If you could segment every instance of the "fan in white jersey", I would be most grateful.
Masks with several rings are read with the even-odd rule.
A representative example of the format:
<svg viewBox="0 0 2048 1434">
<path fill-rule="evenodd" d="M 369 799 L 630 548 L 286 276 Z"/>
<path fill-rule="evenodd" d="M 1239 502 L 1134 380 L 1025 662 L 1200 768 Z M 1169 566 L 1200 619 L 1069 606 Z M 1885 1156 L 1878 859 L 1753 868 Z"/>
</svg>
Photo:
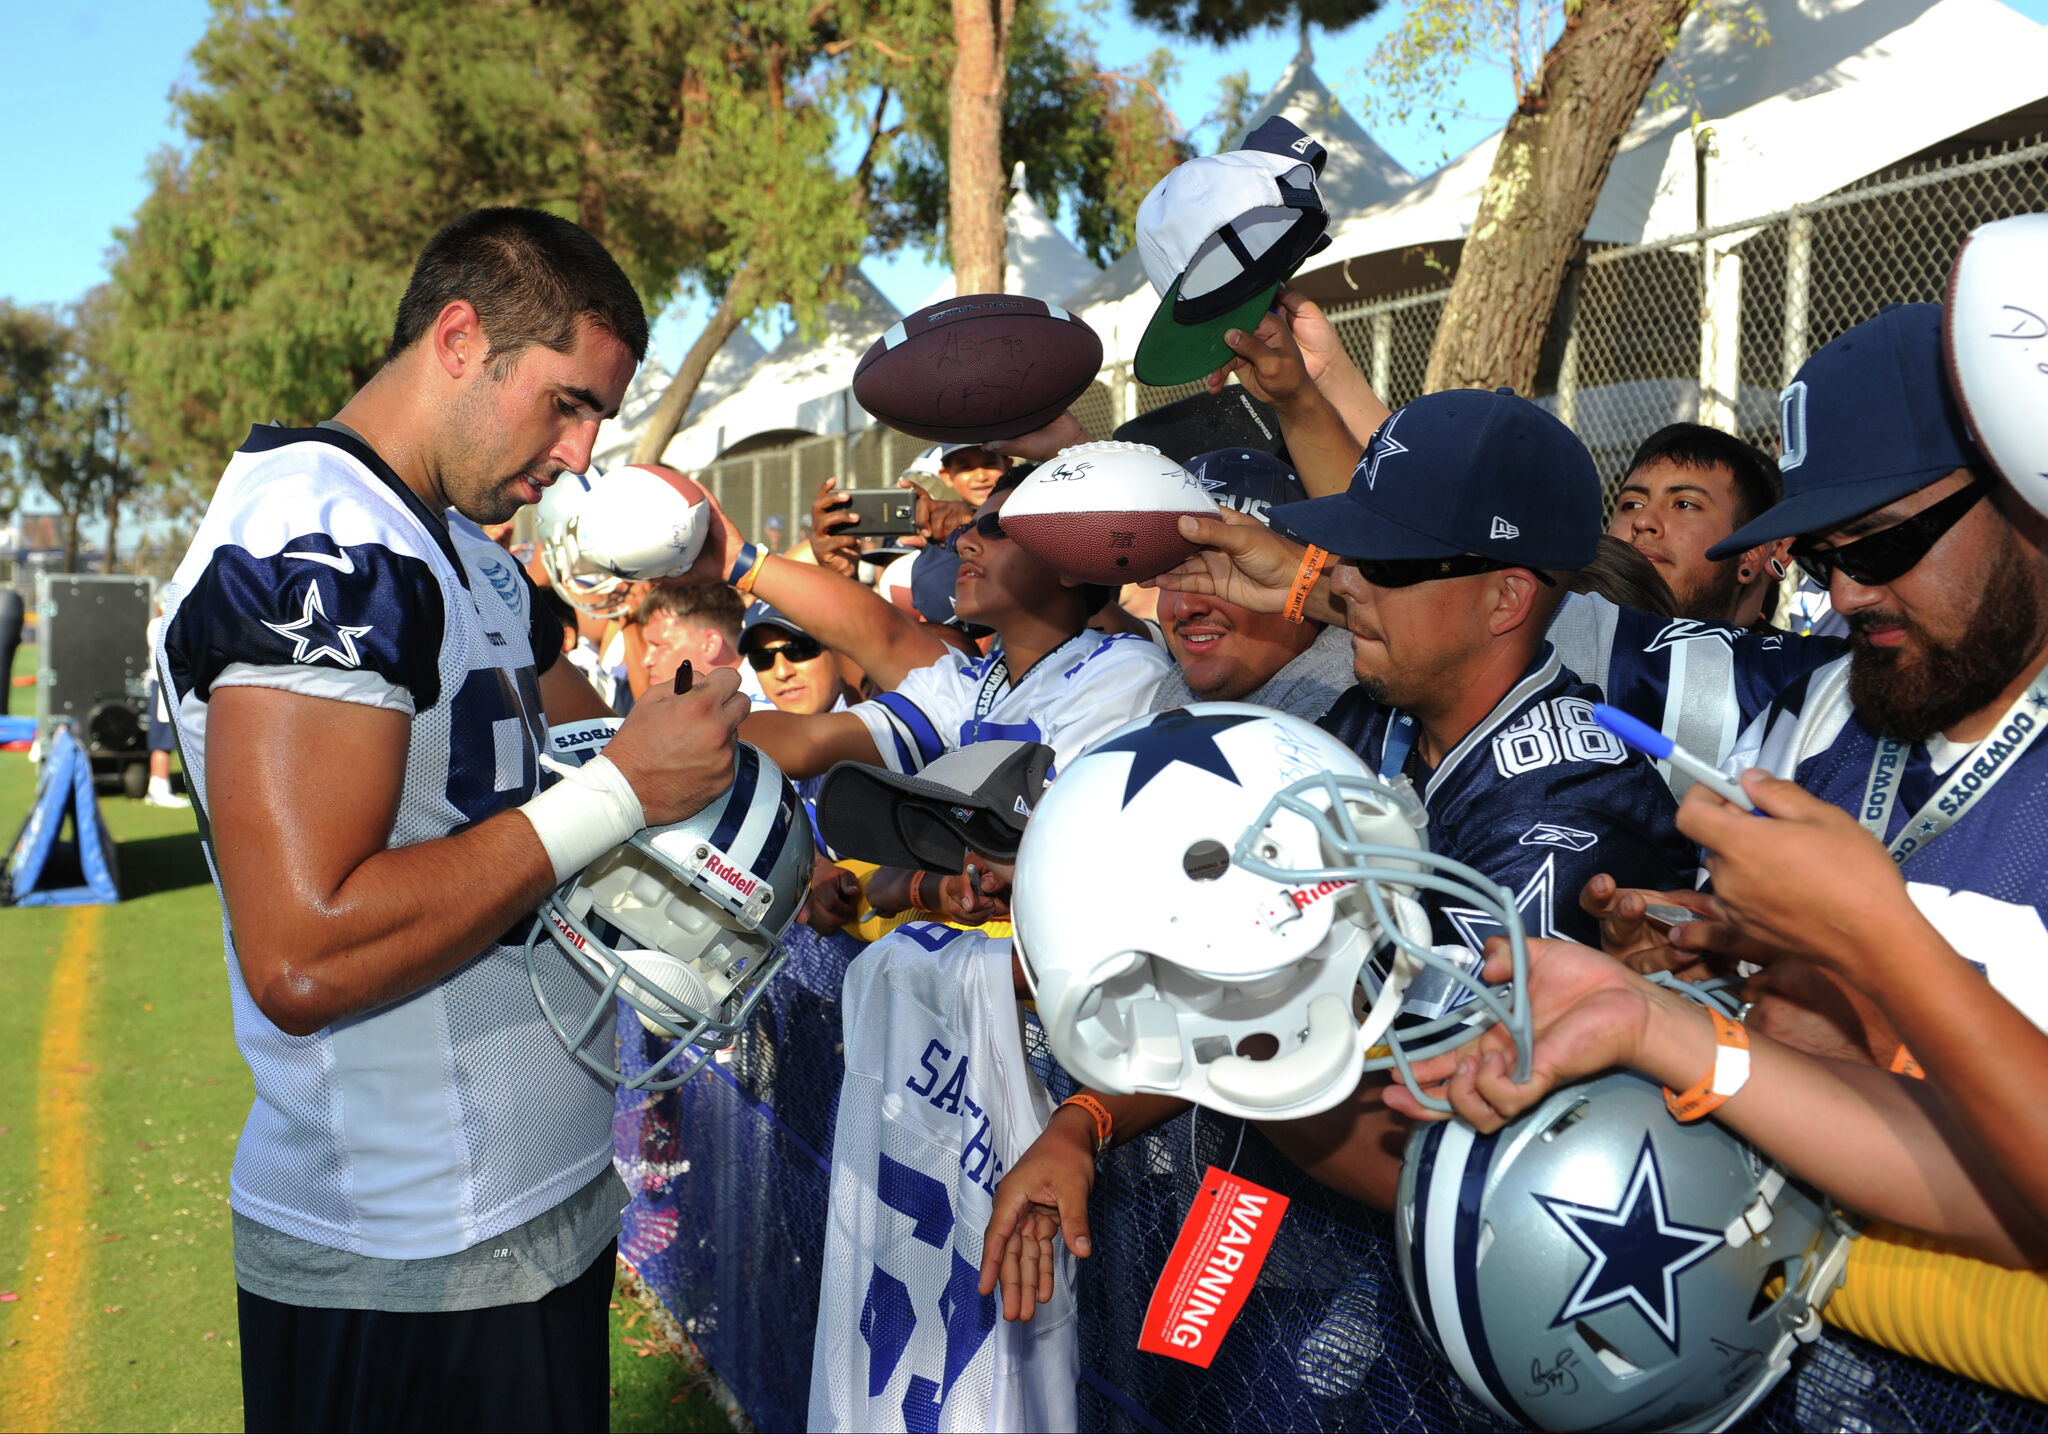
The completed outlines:
<svg viewBox="0 0 2048 1434">
<path fill-rule="evenodd" d="M 846 712 L 814 714 L 756 711 L 741 732 L 796 780 L 820 774 L 841 760 L 914 773 L 947 751 L 992 738 L 1044 742 L 1064 759 L 1144 710 L 1171 663 L 1146 637 L 1094 630 L 1087 623 L 1115 594 L 1062 575 L 1010 542 L 1001 530 L 1000 509 L 1025 469 L 1007 475 L 971 522 L 951 535 L 960 558 L 954 606 L 960 618 L 995 630 L 986 655 L 963 655 L 937 635 L 937 631 L 835 571 L 778 557 L 742 541 L 730 521 L 718 513 L 697 574 L 721 573 L 746 595 L 774 605 L 821 643 L 857 663 L 880 693 Z"/>
<path fill-rule="evenodd" d="M 562 628 L 519 569 L 477 526 L 507 520 L 560 473 L 586 467 L 598 424 L 618 406 L 647 336 L 634 288 L 598 243 L 571 223 L 533 210 L 493 209 L 459 218 L 427 245 L 400 305 L 387 363 L 331 422 L 309 429 L 257 428 L 233 459 L 170 586 L 156 656 L 223 903 L 235 1031 L 257 1091 L 231 1176 L 246 1424 L 251 1430 L 469 1421 L 487 1427 L 585 1427 L 606 1417 L 606 1312 L 623 1190 L 610 1167 L 611 1091 L 548 1033 L 512 937 L 548 890 L 644 826 L 688 818 L 732 782 L 732 730 L 744 708 L 727 676 L 634 713 L 606 754 L 538 796 L 536 748 L 546 722 L 607 715 L 562 651 Z M 443 1413 L 448 1390 L 464 1390 L 462 1411 Z"/>
</svg>

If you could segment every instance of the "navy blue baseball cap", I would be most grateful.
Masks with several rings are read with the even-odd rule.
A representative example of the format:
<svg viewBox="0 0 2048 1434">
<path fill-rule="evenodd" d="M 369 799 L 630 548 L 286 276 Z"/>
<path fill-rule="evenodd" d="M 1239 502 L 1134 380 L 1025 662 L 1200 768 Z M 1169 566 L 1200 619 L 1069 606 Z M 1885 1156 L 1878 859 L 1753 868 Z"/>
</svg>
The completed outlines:
<svg viewBox="0 0 2048 1434">
<path fill-rule="evenodd" d="M 1269 515 L 1273 524 L 1340 557 L 1381 561 L 1479 554 L 1514 566 L 1573 571 L 1592 561 L 1602 529 L 1601 484 L 1590 453 L 1568 427 L 1538 405 L 1507 390 L 1457 389 L 1421 396 L 1389 415 L 1371 439 L 1346 492 L 1274 508 Z"/>
<path fill-rule="evenodd" d="M 958 618 L 955 606 L 955 592 L 960 562 L 958 555 L 941 544 L 933 543 L 919 550 L 911 569 L 912 604 L 927 623 L 955 627 L 977 639 L 991 630 Z"/>
<path fill-rule="evenodd" d="M 1184 465 L 1217 503 L 1271 526 L 1270 509 L 1307 501 L 1308 494 L 1293 469 L 1272 453 L 1252 448 L 1232 447 L 1195 455 Z"/>
<path fill-rule="evenodd" d="M 756 600 L 744 612 L 738 647 L 745 651 L 753 632 L 764 627 L 775 629 L 789 636 L 805 637 L 810 636 L 796 621 L 764 601 Z"/>
<path fill-rule="evenodd" d="M 1845 333 L 1810 357 L 1781 396 L 1781 501 L 1708 550 L 1708 559 L 1720 560 L 1774 539 L 1820 533 L 1893 502 L 1961 468 L 1984 464 L 1947 381 L 1941 346 L 1942 308 L 1936 303 L 1895 305 Z"/>
</svg>

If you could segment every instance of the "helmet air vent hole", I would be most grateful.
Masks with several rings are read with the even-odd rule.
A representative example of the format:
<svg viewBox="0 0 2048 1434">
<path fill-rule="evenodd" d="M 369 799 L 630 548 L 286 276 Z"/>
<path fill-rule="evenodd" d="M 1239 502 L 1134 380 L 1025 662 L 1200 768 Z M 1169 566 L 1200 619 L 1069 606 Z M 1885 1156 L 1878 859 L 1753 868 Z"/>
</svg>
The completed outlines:
<svg viewBox="0 0 2048 1434">
<path fill-rule="evenodd" d="M 1241 1038 L 1236 1047 L 1236 1055 L 1254 1061 L 1270 1060 L 1279 1051 L 1279 1040 L 1270 1033 L 1256 1032 Z"/>
<path fill-rule="evenodd" d="M 1574 1125 L 1585 1118 L 1590 1102 L 1585 1100 L 1579 1100 L 1542 1132 L 1542 1140 L 1547 1143 L 1553 1141 Z"/>
<path fill-rule="evenodd" d="M 1230 855 L 1226 848 L 1214 840 L 1203 839 L 1189 846 L 1184 853 L 1183 868 L 1189 878 L 1196 881 L 1213 881 L 1222 876 L 1230 867 Z"/>
<path fill-rule="evenodd" d="M 1621 1378 L 1625 1378 L 1642 1373 L 1642 1368 L 1600 1335 L 1585 1320 L 1574 1321 L 1574 1330 L 1609 1373 Z"/>
<path fill-rule="evenodd" d="M 1192 1044 L 1193 1054 L 1198 1064 L 1206 1065 L 1221 1057 L 1231 1053 L 1231 1047 L 1227 1037 L 1216 1035 L 1197 1037 Z"/>
<path fill-rule="evenodd" d="M 1783 1294 L 1787 1286 L 1788 1262 L 1781 1258 L 1769 1266 L 1754 1298 L 1747 1318 L 1753 1323 L 1767 1314 Z"/>
</svg>

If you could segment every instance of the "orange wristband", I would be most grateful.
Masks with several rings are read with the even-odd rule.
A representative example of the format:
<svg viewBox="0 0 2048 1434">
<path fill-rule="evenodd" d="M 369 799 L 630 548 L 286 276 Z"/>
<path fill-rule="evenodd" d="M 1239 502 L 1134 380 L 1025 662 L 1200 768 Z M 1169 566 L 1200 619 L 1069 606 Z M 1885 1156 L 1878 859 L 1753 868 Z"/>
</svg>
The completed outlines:
<svg viewBox="0 0 2048 1434">
<path fill-rule="evenodd" d="M 1891 1073 L 1918 1079 L 1925 1079 L 1924 1070 L 1913 1056 L 1905 1045 L 1901 1044 L 1894 1054 L 1888 1069 Z"/>
<path fill-rule="evenodd" d="M 1091 1115 L 1095 1124 L 1096 1134 L 1095 1153 L 1099 1156 L 1109 1143 L 1113 1129 L 1113 1121 L 1110 1113 L 1104 1105 L 1093 1097 L 1084 1093 L 1074 1095 L 1061 1102 L 1062 1106 L 1078 1106 Z"/>
<path fill-rule="evenodd" d="M 1740 1090 L 1748 1079 L 1750 1068 L 1749 1040 L 1745 1028 L 1709 1006 L 1707 1011 L 1714 1024 L 1717 1042 L 1716 1059 L 1708 1071 L 1686 1091 L 1675 1094 L 1665 1087 L 1664 1098 L 1670 1113 L 1682 1124 L 1707 1116 Z"/>
<path fill-rule="evenodd" d="M 1286 603 L 1285 616 L 1290 623 L 1299 624 L 1304 620 L 1306 602 L 1318 579 L 1329 555 L 1326 550 L 1311 544 L 1307 548 L 1297 572 Z"/>
</svg>

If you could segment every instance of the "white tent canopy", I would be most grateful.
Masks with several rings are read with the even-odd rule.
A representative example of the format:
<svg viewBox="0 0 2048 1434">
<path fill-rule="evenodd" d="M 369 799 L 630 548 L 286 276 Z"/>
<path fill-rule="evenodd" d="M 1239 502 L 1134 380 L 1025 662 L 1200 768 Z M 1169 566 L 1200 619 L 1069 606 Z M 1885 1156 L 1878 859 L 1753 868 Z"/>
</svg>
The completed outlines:
<svg viewBox="0 0 2048 1434">
<path fill-rule="evenodd" d="M 1003 292 L 1034 297 L 1065 307 L 1069 296 L 1090 283 L 1102 272 L 1073 241 L 1060 232 L 1024 188 L 1025 165 L 1020 160 L 1014 168 L 1011 184 L 1012 196 L 1005 213 L 1006 241 Z M 919 309 L 952 298 L 956 292 L 954 276 L 949 272 L 919 304 Z"/>
<path fill-rule="evenodd" d="M 1621 144 L 1585 237 L 1594 243 L 1632 243 L 1687 233 L 1700 226 L 1698 140 L 1707 143 L 1707 223 L 1739 221 L 1810 200 L 2040 98 L 2047 89 L 2048 31 L 1992 0 L 1769 0 L 1762 7 L 1766 45 L 1693 15 L 1658 80 L 1686 81 L 1706 126 L 1695 132 L 1687 103 L 1659 109 L 1646 99 Z M 1350 215 L 1334 226 L 1334 241 L 1301 280 L 1313 292 L 1340 293 L 1350 262 L 1463 239 L 1469 231 L 1499 142 L 1495 134 L 1398 196 Z"/>
</svg>

